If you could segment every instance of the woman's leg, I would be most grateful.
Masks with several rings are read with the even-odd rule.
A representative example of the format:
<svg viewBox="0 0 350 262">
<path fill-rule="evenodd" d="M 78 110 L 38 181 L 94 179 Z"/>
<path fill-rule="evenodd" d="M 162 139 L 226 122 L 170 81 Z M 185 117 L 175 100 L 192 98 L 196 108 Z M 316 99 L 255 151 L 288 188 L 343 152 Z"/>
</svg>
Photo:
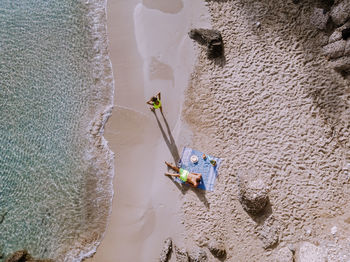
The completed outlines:
<svg viewBox="0 0 350 262">
<path fill-rule="evenodd" d="M 179 168 L 165 161 L 165 164 L 170 168 L 176 171 L 177 172 L 179 172 Z"/>
<path fill-rule="evenodd" d="M 165 175 L 169 176 L 173 176 L 178 177 L 181 175 L 177 174 L 165 173 Z"/>
</svg>

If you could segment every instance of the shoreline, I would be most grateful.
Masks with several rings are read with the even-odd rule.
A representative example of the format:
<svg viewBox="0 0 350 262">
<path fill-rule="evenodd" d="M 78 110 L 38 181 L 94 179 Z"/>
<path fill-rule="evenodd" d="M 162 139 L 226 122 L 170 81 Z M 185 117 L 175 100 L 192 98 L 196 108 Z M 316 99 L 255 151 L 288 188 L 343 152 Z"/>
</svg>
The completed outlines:
<svg viewBox="0 0 350 262">
<path fill-rule="evenodd" d="M 115 89 L 114 108 L 105 128 L 105 136 L 111 150 L 115 153 L 114 195 L 112 212 L 104 237 L 94 256 L 85 261 L 113 262 L 117 261 L 155 261 L 159 256 L 163 242 L 167 237 L 171 237 L 181 245 L 184 239 L 181 205 L 182 194 L 176 185 L 163 175 L 165 169 L 164 160 L 174 162 L 177 150 L 180 155 L 182 147 L 190 142 L 191 133 L 181 119 L 182 105 L 179 101 L 183 101 L 185 88 L 187 87 L 196 57 L 192 42 L 186 34 L 193 26 L 202 27 L 207 25 L 204 5 L 199 1 L 175 1 L 165 4 L 161 1 L 146 1 L 136 0 L 125 3 L 107 1 L 107 25 L 110 53 L 115 81 Z M 162 93 L 162 99 L 164 118 L 157 112 L 158 122 L 144 101 L 159 91 Z M 164 25 L 170 20 L 169 29 Z M 137 161 L 137 166 L 132 162 Z"/>
</svg>

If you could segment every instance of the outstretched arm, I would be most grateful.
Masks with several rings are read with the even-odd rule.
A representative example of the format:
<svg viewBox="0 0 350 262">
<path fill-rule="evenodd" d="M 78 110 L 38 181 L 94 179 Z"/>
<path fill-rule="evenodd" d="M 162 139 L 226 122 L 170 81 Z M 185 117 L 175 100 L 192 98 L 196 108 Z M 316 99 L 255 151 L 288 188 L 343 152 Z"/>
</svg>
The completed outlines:
<svg viewBox="0 0 350 262">
<path fill-rule="evenodd" d="M 157 95 L 159 100 L 161 100 L 161 94 L 160 91 Z"/>
</svg>

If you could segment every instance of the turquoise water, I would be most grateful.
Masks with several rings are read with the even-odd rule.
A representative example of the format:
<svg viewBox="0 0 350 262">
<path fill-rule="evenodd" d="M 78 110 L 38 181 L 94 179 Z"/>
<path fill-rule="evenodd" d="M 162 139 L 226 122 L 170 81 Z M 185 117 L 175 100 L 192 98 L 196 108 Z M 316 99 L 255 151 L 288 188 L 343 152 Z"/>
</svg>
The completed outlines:
<svg viewBox="0 0 350 262">
<path fill-rule="evenodd" d="M 27 249 L 34 256 L 40 258 L 52 258 L 58 261 L 73 261 L 94 249 L 103 232 L 109 212 L 111 195 L 111 156 L 100 137 L 93 136 L 90 131 L 93 117 L 111 103 L 111 75 L 102 74 L 110 71 L 107 59 L 104 55 L 104 28 L 101 14 L 104 10 L 104 1 L 53 0 L 0 0 L 0 7 L 0 222 L 0 248 L 5 256 L 19 249 Z M 99 152 L 95 147 L 103 143 Z"/>
</svg>

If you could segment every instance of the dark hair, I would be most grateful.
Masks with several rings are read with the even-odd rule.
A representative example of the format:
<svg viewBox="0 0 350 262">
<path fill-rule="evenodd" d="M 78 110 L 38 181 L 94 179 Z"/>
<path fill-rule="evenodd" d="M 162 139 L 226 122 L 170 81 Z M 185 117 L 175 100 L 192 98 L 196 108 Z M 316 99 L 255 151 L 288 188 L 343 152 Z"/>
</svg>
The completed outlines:
<svg viewBox="0 0 350 262">
<path fill-rule="evenodd" d="M 158 100 L 157 97 L 152 97 L 151 101 L 152 99 L 152 102 L 156 102 Z"/>
</svg>

